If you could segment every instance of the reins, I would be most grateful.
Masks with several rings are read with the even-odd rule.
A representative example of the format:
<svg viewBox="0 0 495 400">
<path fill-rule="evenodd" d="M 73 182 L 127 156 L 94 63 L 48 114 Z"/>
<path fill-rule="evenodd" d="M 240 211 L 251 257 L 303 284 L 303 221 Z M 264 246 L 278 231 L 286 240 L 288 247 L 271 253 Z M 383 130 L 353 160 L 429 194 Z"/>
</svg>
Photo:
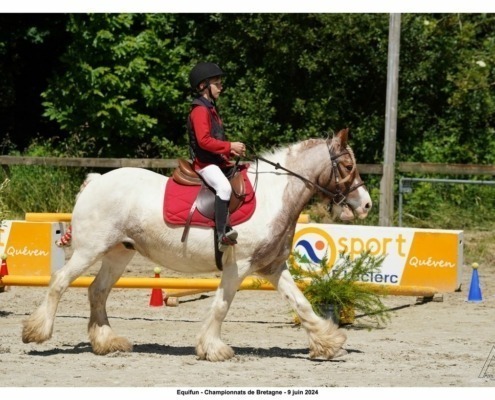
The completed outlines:
<svg viewBox="0 0 495 400">
<path fill-rule="evenodd" d="M 346 198 L 349 193 L 364 185 L 364 182 L 351 186 L 344 191 L 340 191 L 340 186 L 349 178 L 356 167 L 356 162 L 354 157 L 348 149 L 345 150 L 336 155 L 332 155 L 329 147 L 329 152 L 332 168 L 330 179 L 334 178 L 336 183 L 337 189 L 335 192 L 330 191 L 318 184 L 286 168 L 281 165 L 256 154 L 254 156 L 256 163 L 256 173 L 255 182 L 253 185 L 253 196 L 256 191 L 258 178 L 258 160 L 262 161 L 273 166 L 277 170 L 282 170 L 293 176 L 314 187 L 331 199 L 335 205 L 342 205 L 345 201 Z M 353 161 L 353 169 L 349 175 L 340 182 L 339 177 L 338 164 L 337 159 L 346 154 L 350 154 Z"/>
<path fill-rule="evenodd" d="M 276 170 L 280 169 L 286 172 L 315 187 L 323 193 L 330 197 L 334 194 L 316 183 L 311 181 L 308 179 L 282 166 L 278 163 L 275 163 L 267 159 L 260 156 L 255 156 L 256 160 L 260 160 L 271 165 L 275 167 L 275 171 Z"/>
</svg>

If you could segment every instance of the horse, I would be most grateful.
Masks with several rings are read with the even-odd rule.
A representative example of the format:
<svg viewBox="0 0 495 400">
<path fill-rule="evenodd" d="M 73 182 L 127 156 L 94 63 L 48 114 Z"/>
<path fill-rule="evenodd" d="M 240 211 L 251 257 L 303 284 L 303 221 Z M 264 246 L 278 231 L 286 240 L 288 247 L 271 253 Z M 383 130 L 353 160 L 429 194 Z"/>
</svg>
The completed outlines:
<svg viewBox="0 0 495 400">
<path fill-rule="evenodd" d="M 372 205 L 371 198 L 359 174 L 354 154 L 348 143 L 348 129 L 344 129 L 330 137 L 309 139 L 262 153 L 248 168 L 248 176 L 256 191 L 257 206 L 251 218 L 235 227 L 239 234 L 239 243 L 228 248 L 222 255 L 223 269 L 219 286 L 197 336 L 195 351 L 198 360 L 223 361 L 234 357 L 234 350 L 221 339 L 221 327 L 240 284 L 250 274 L 269 281 L 288 302 L 299 318 L 309 338 L 309 358 L 333 359 L 347 353 L 343 346 L 347 338 L 344 332 L 333 322 L 317 315 L 291 276 L 286 263 L 289 257 L 298 217 L 313 196 L 319 193 L 319 201 L 332 206 L 332 216 L 345 220 L 367 217 Z M 164 190 L 168 177 L 146 169 L 122 167 L 103 174 L 89 174 L 83 190 L 78 193 L 72 215 L 72 255 L 65 265 L 53 274 L 44 299 L 36 310 L 23 321 L 22 338 L 24 343 L 42 343 L 51 338 L 57 308 L 61 297 L 70 284 L 97 262 L 102 261 L 95 279 L 88 289 L 90 311 L 88 334 L 93 353 L 103 355 L 118 351 L 130 352 L 134 346 L 127 338 L 117 335 L 110 326 L 106 308 L 107 299 L 113 286 L 121 276 L 136 252 L 164 267 L 187 274 L 215 272 L 214 228 L 192 226 L 185 241 L 181 242 L 183 227 L 165 223 L 163 216 Z"/>
</svg>

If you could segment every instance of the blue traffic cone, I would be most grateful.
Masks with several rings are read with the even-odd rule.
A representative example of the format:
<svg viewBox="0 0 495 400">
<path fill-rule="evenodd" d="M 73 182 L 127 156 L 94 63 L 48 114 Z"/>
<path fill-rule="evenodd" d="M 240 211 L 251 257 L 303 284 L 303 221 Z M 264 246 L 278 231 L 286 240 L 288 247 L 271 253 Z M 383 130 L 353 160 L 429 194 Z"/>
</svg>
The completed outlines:
<svg viewBox="0 0 495 400">
<path fill-rule="evenodd" d="M 472 275 L 470 288 L 468 296 L 468 302 L 481 302 L 482 300 L 482 296 L 478 272 L 478 263 L 473 263 L 472 266 L 473 272 L 472 270 Z"/>
</svg>

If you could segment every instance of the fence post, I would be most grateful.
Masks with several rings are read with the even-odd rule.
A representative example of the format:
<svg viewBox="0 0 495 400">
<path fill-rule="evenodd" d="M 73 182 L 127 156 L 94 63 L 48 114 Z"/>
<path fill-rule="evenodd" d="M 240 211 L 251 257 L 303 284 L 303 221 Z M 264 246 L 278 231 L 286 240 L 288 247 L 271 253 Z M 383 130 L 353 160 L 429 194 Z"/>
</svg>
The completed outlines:
<svg viewBox="0 0 495 400">
<path fill-rule="evenodd" d="M 381 182 L 379 216 L 379 225 L 384 226 L 392 226 L 394 213 L 394 175 L 396 152 L 396 142 L 398 83 L 399 56 L 400 42 L 400 29 L 401 23 L 400 14 L 390 14 L 389 29 L 388 59 L 387 74 L 386 111 L 385 134 L 383 174 Z"/>
</svg>

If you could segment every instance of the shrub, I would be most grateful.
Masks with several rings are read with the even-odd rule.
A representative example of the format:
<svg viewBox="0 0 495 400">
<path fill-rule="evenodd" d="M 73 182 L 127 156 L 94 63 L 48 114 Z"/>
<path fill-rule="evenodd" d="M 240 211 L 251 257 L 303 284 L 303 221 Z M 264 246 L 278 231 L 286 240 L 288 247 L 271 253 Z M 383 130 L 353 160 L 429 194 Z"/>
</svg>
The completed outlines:
<svg viewBox="0 0 495 400">
<path fill-rule="evenodd" d="M 9 180 L 5 179 L 1 184 L 0 182 L 0 221 L 1 221 L 7 218 L 7 216 L 9 213 L 7 206 L 4 200 L 4 193 L 8 184 L 9 184 Z"/>
<path fill-rule="evenodd" d="M 316 312 L 323 316 L 324 308 L 328 305 L 333 305 L 336 316 L 342 320 L 342 311 L 353 309 L 363 312 L 379 325 L 388 321 L 390 317 L 381 297 L 386 294 L 386 288 L 361 282 L 361 276 L 378 271 L 386 256 L 375 257 L 368 252 L 364 252 L 353 260 L 342 252 L 333 266 L 329 266 L 326 257 L 318 264 L 311 263 L 307 259 L 296 252 L 289 260 L 289 269 L 294 279 L 304 285 L 303 293 L 310 302 Z"/>
</svg>

